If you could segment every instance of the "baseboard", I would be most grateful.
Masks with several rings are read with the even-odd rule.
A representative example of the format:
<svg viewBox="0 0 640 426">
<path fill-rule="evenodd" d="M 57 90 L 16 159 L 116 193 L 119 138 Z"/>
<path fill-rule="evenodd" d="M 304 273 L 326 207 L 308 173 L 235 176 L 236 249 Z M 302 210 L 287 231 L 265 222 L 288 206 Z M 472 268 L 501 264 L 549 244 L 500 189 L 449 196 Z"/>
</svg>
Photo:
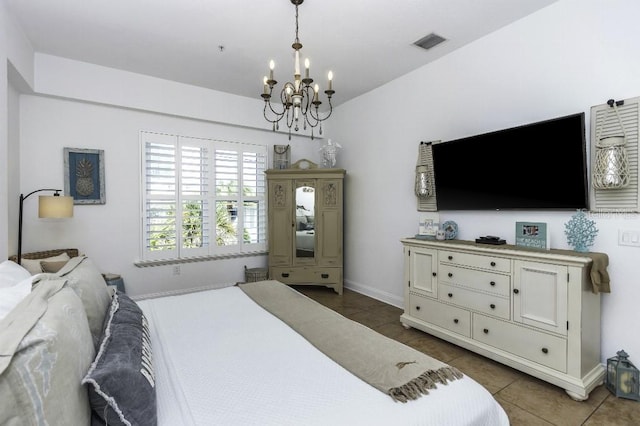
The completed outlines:
<svg viewBox="0 0 640 426">
<path fill-rule="evenodd" d="M 373 287 L 362 284 L 356 283 L 350 280 L 345 279 L 343 283 L 344 287 L 348 289 L 367 296 L 371 297 L 375 299 L 399 308 L 404 309 L 404 298 L 393 294 L 382 291 Z"/>
</svg>

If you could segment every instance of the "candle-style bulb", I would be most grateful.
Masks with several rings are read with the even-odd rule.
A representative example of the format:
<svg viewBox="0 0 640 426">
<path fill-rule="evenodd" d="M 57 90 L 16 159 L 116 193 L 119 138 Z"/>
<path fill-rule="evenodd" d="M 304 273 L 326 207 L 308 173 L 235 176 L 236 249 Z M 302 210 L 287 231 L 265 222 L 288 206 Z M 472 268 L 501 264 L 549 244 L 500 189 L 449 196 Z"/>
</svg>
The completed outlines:
<svg viewBox="0 0 640 426">
<path fill-rule="evenodd" d="M 273 73 L 275 66 L 275 62 L 272 60 L 270 60 L 269 65 L 270 71 L 269 76 L 269 80 L 273 80 Z"/>
<path fill-rule="evenodd" d="M 328 74 L 328 90 L 332 90 L 332 83 L 333 75 L 332 71 L 329 71 Z"/>
<path fill-rule="evenodd" d="M 267 80 L 268 82 L 267 76 L 264 76 L 263 80 L 264 94 L 268 94 L 268 85 Z"/>
<path fill-rule="evenodd" d="M 305 78 L 308 79 L 309 77 L 310 69 L 309 71 L 310 65 L 310 63 L 308 58 L 305 58 Z"/>
</svg>

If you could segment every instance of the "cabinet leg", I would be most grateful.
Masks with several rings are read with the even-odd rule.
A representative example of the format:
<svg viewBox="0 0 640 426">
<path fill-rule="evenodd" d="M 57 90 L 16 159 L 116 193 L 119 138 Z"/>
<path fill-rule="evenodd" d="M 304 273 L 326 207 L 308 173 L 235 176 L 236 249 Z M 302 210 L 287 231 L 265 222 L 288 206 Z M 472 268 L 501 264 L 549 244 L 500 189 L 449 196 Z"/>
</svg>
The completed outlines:
<svg viewBox="0 0 640 426">
<path fill-rule="evenodd" d="M 569 390 L 565 390 L 565 391 L 571 399 L 572 399 L 579 402 L 585 401 L 588 399 L 589 395 L 590 394 L 582 395 Z"/>
</svg>

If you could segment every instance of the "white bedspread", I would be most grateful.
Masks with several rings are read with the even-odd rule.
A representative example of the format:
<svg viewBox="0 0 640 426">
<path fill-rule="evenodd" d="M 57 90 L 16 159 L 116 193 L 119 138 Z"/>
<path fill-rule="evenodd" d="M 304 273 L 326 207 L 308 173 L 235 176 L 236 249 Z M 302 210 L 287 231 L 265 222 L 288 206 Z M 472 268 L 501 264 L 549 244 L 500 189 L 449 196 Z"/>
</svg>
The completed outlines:
<svg viewBox="0 0 640 426">
<path fill-rule="evenodd" d="M 325 356 L 289 327 L 254 303 L 237 287 L 138 301 L 150 323 L 152 338 L 160 426 L 199 425 L 418 425 L 509 425 L 507 416 L 487 390 L 468 377 L 450 383 L 415 401 L 399 403 L 359 379 Z"/>
</svg>

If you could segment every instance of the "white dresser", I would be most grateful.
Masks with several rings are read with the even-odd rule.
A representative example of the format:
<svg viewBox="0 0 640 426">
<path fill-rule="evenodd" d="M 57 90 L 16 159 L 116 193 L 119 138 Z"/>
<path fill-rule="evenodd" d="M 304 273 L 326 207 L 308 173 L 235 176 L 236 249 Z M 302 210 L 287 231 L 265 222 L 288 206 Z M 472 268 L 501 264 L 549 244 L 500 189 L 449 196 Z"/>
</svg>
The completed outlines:
<svg viewBox="0 0 640 426">
<path fill-rule="evenodd" d="M 575 252 L 555 250 L 548 251 L 523 249 L 513 246 L 493 246 L 461 241 L 433 241 L 408 238 L 402 240 L 404 248 L 405 311 L 400 320 L 405 327 L 414 327 L 563 388 L 575 400 L 586 400 L 593 388 L 603 382 L 605 369 L 600 360 L 600 295 L 593 293 L 589 274 L 592 261 L 589 256 Z"/>
</svg>

